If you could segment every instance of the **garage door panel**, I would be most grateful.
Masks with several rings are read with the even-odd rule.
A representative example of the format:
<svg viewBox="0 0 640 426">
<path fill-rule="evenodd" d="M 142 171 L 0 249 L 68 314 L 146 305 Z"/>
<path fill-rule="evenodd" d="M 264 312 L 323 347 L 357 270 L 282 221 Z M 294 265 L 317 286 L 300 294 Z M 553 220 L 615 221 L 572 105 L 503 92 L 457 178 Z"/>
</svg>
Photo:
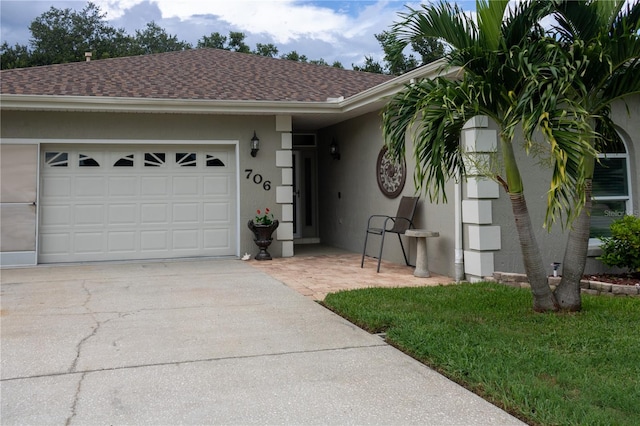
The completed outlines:
<svg viewBox="0 0 640 426">
<path fill-rule="evenodd" d="M 74 214 L 73 221 L 76 226 L 88 225 L 98 226 L 102 227 L 104 223 L 104 219 L 103 215 L 104 209 L 104 205 L 100 204 L 101 205 L 76 205 L 74 210 Z"/>
<path fill-rule="evenodd" d="M 108 232 L 108 253 L 135 253 L 136 249 L 137 231 L 118 231 L 114 232 Z"/>
<path fill-rule="evenodd" d="M 209 196 L 220 196 L 227 197 L 231 196 L 232 190 L 232 184 L 230 176 L 208 176 L 204 178 L 204 195 Z"/>
<path fill-rule="evenodd" d="M 198 229 L 185 229 L 183 230 L 174 230 L 172 233 L 172 248 L 175 250 L 195 250 L 199 248 L 200 244 L 199 239 L 200 233 Z"/>
<path fill-rule="evenodd" d="M 48 233 L 46 234 L 41 234 L 40 239 L 40 247 L 41 253 L 44 253 L 52 255 L 69 255 L 71 252 L 71 234 L 67 233 Z"/>
<path fill-rule="evenodd" d="M 109 191 L 109 197 L 131 197 L 138 196 L 138 177 L 132 176 L 127 176 L 123 177 L 109 177 L 108 181 Z"/>
<path fill-rule="evenodd" d="M 142 212 L 141 223 L 146 224 L 167 224 L 169 220 L 169 213 L 168 215 L 169 207 L 167 204 L 157 204 L 149 203 L 141 205 Z"/>
<path fill-rule="evenodd" d="M 158 176 L 154 177 L 141 177 L 141 197 L 150 196 L 158 196 L 167 197 L 169 194 L 169 177 Z"/>
<path fill-rule="evenodd" d="M 40 216 L 40 222 L 42 226 L 50 227 L 61 226 L 68 227 L 72 225 L 71 207 L 67 205 L 49 205 L 46 209 L 42 209 L 42 212 Z"/>
<path fill-rule="evenodd" d="M 79 176 L 75 178 L 74 186 L 75 197 L 98 197 L 103 198 L 107 195 L 106 192 L 106 179 L 103 177 L 93 177 Z"/>
<path fill-rule="evenodd" d="M 188 177 L 177 177 L 173 178 L 173 196 L 192 196 L 200 194 L 200 190 L 199 185 L 200 177 L 194 176 Z"/>
<path fill-rule="evenodd" d="M 71 187 L 72 177 L 52 177 L 43 181 L 41 188 L 41 197 L 56 198 L 56 197 L 63 198 L 61 197 L 68 198 L 71 194 Z"/>
<path fill-rule="evenodd" d="M 173 203 L 173 213 L 172 222 L 179 224 L 194 224 L 200 222 L 198 215 L 199 207 L 199 203 Z"/>
<path fill-rule="evenodd" d="M 206 249 L 217 250 L 228 250 L 230 246 L 231 239 L 231 235 L 228 229 L 209 229 L 204 232 L 204 246 Z"/>
<path fill-rule="evenodd" d="M 108 225 L 136 225 L 138 216 L 138 205 L 132 203 L 130 204 L 123 204 L 109 205 L 108 210 Z"/>
<path fill-rule="evenodd" d="M 228 222 L 231 218 L 231 207 L 230 203 L 226 202 L 219 202 L 215 203 L 204 203 L 204 223 Z"/>
<path fill-rule="evenodd" d="M 152 231 L 141 231 L 141 251 L 169 251 L 169 234 L 167 231 L 157 230 Z"/>
<path fill-rule="evenodd" d="M 73 249 L 75 253 L 82 254 L 99 254 L 104 252 L 103 242 L 104 232 L 75 232 L 73 241 L 74 245 Z"/>
<path fill-rule="evenodd" d="M 160 146 L 152 148 L 132 145 L 125 150 L 117 146 L 98 145 L 80 149 L 68 145 L 43 149 L 40 215 L 40 262 L 169 258 L 173 257 L 235 255 L 237 227 L 235 199 L 236 195 L 235 155 L 233 146 L 212 150 L 201 146 Z M 64 159 L 61 155 L 45 157 L 47 153 L 65 153 Z"/>
</svg>

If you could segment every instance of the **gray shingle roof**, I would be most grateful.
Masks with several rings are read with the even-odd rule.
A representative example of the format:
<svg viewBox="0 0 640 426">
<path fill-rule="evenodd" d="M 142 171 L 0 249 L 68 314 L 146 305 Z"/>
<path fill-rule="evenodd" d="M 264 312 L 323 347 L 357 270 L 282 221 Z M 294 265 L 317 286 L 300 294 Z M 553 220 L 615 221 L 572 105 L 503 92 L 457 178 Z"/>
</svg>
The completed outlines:
<svg viewBox="0 0 640 426">
<path fill-rule="evenodd" d="M 113 97 L 242 101 L 244 100 L 325 102 L 328 98 L 349 97 L 390 80 L 390 76 L 341 69 L 215 49 L 195 49 L 186 51 L 54 65 L 1 71 L 0 76 L 1 94 L 8 94 Z"/>
</svg>

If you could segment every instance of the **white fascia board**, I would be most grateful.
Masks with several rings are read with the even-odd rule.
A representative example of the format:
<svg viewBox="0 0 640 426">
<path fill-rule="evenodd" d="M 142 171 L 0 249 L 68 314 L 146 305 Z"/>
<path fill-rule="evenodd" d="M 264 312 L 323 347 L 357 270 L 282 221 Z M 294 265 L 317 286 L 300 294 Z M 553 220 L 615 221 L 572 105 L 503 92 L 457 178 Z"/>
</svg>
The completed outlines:
<svg viewBox="0 0 640 426">
<path fill-rule="evenodd" d="M 416 79 L 431 79 L 441 76 L 452 77 L 459 72 L 459 68 L 446 69 L 446 60 L 442 59 L 417 68 L 379 85 L 366 90 L 346 99 L 340 103 L 342 112 L 350 111 L 375 102 L 386 101 Z"/>
<path fill-rule="evenodd" d="M 296 112 L 318 113 L 327 111 L 338 112 L 340 107 L 335 103 L 315 102 L 277 101 L 226 101 L 137 98 L 94 97 L 80 96 L 23 95 L 4 94 L 0 98 L 1 109 L 12 110 L 69 111 L 170 113 L 208 114 L 212 113 L 231 114 L 289 114 Z"/>
</svg>

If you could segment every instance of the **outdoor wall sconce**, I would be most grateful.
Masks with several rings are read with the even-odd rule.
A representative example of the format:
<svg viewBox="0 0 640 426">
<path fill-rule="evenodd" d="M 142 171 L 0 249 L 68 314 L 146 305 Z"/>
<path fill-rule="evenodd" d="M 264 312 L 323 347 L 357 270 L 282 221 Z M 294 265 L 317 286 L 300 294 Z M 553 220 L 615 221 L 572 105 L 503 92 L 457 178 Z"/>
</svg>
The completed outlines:
<svg viewBox="0 0 640 426">
<path fill-rule="evenodd" d="M 334 137 L 330 145 L 330 153 L 331 157 L 335 160 L 340 160 L 340 156 L 339 147 Z"/>
<path fill-rule="evenodd" d="M 254 134 L 250 141 L 251 151 L 251 155 L 252 157 L 256 157 L 257 153 L 259 150 L 259 145 L 260 141 L 256 134 L 255 130 L 254 129 Z"/>
</svg>

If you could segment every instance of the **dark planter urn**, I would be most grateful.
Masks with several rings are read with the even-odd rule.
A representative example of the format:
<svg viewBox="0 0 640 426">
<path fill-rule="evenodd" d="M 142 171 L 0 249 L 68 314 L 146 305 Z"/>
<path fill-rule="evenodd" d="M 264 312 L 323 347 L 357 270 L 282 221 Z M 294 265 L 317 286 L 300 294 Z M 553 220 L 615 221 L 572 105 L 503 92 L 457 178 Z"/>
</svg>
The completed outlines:
<svg viewBox="0 0 640 426">
<path fill-rule="evenodd" d="M 270 225 L 255 224 L 251 219 L 248 223 L 249 229 L 253 232 L 255 237 L 254 240 L 260 251 L 255 257 L 256 260 L 272 260 L 271 255 L 266 251 L 273 239 L 272 234 L 279 225 L 278 220 L 274 220 Z"/>
</svg>

